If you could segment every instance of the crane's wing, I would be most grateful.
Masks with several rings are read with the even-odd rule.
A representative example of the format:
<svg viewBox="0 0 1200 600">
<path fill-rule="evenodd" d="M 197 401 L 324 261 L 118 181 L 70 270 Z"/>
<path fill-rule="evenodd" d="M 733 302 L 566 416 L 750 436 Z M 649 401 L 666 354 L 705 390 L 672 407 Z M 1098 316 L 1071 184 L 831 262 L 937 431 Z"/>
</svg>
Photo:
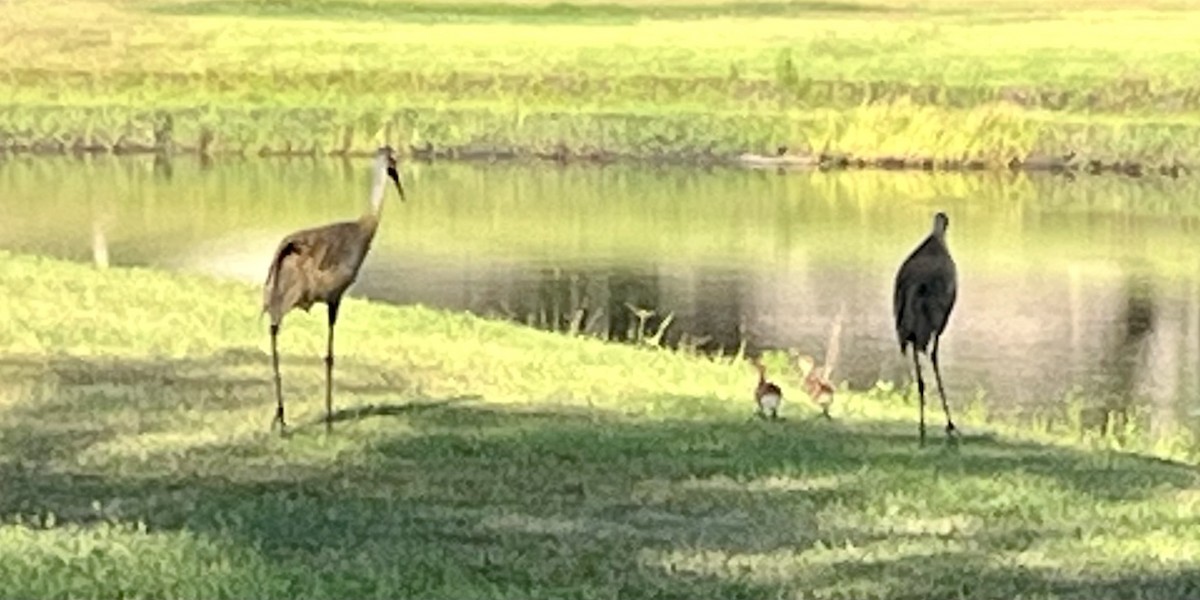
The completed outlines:
<svg viewBox="0 0 1200 600">
<path fill-rule="evenodd" d="M 319 252 L 313 256 L 316 270 L 328 278 L 348 270 L 356 272 L 361 263 L 371 239 L 355 222 L 343 222 L 329 225 L 317 231 L 320 237 Z"/>
<path fill-rule="evenodd" d="M 315 251 L 313 241 L 307 232 L 297 232 L 286 237 L 281 241 L 273 257 L 263 288 L 263 298 L 262 311 L 270 314 L 273 325 L 278 325 L 286 311 L 301 302 L 305 285 L 305 265 L 310 265 Z"/>
<path fill-rule="evenodd" d="M 894 325 L 901 352 L 905 352 L 906 344 L 906 329 L 909 318 L 908 309 L 909 302 L 908 297 L 912 286 L 911 284 L 914 259 L 918 256 L 919 248 L 903 262 L 895 277 L 893 295 L 893 305 Z"/>
<path fill-rule="evenodd" d="M 902 266 L 897 276 L 894 299 L 895 321 L 897 337 L 903 352 L 908 341 L 914 341 L 919 348 L 923 349 L 931 336 L 943 332 L 956 300 L 956 267 L 944 246 L 932 236 L 916 250 Z"/>
<path fill-rule="evenodd" d="M 278 324 L 284 313 L 296 306 L 307 309 L 315 302 L 324 301 L 341 293 L 353 280 L 361 264 L 370 243 L 370 233 L 360 227 L 354 222 L 342 222 L 293 233 L 284 238 L 275 252 L 263 290 L 263 311 L 271 315 L 273 324 Z"/>
<path fill-rule="evenodd" d="M 940 296 L 935 302 L 936 308 L 942 316 L 938 324 L 937 332 L 939 336 L 945 329 L 956 303 L 957 295 L 957 282 L 956 269 L 952 260 L 947 256 L 948 262 L 948 268 L 943 269 L 943 285 Z"/>
<path fill-rule="evenodd" d="M 921 264 L 930 242 L 930 238 L 926 238 L 903 262 L 895 275 L 893 294 L 893 310 L 895 323 L 898 329 L 905 320 L 908 301 L 907 297 L 913 285 L 913 279 L 917 272 L 922 270 Z"/>
</svg>

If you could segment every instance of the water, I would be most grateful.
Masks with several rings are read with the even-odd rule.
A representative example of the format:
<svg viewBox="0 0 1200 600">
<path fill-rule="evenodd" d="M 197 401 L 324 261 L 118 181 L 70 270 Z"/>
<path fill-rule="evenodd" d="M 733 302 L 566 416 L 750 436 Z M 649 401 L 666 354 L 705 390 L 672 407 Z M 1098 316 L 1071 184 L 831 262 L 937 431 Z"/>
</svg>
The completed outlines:
<svg viewBox="0 0 1200 600">
<path fill-rule="evenodd" d="M 407 164 L 409 203 L 392 194 L 372 253 L 352 294 L 399 303 L 418 303 L 513 319 L 535 326 L 627 339 L 638 329 L 634 309 L 648 311 L 648 332 L 672 314 L 664 341 L 712 350 L 791 348 L 823 358 L 835 314 L 845 311 L 834 377 L 857 387 L 906 378 L 909 362 L 899 355 L 891 324 L 891 284 L 899 263 L 928 232 L 935 210 L 950 213 L 949 244 L 960 269 L 960 295 L 941 353 L 952 403 L 981 397 L 993 414 L 1052 415 L 1075 396 L 1092 407 L 1129 410 L 1152 432 L 1197 427 L 1200 413 L 1200 255 L 1195 242 L 1200 226 L 1199 184 L 1192 180 L 1034 177 L 1013 174 L 797 173 L 719 169 L 571 166 L 540 164 Z M 166 163 L 149 158 L 19 158 L 0 159 L 0 247 L 79 260 L 204 272 L 259 283 L 278 240 L 291 230 L 355 216 L 365 207 L 368 161 L 231 159 L 205 165 L 189 157 Z"/>
</svg>

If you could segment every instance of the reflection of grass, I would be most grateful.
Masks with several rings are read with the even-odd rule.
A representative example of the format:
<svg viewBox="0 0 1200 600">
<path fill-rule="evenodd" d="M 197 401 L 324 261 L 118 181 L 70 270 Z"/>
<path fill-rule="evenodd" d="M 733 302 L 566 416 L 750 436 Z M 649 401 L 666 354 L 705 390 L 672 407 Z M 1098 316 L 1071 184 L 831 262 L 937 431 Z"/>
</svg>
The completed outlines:
<svg viewBox="0 0 1200 600">
<path fill-rule="evenodd" d="M 6 9 L 0 39 L 12 40 L 0 55 L 0 90 L 12 99 L 0 112 L 5 143 L 19 145 L 40 141 L 150 144 L 170 114 L 172 141 L 191 147 L 212 132 L 210 150 L 324 152 L 367 149 L 380 129 L 394 143 L 556 152 L 688 156 L 774 150 L 780 144 L 799 150 L 994 160 L 1073 149 L 1094 158 L 1196 159 L 1200 136 L 1195 117 L 1200 97 L 1189 75 L 1200 65 L 1188 50 L 1200 13 L 1176 3 L 1148 0 L 1120 7 L 1073 3 L 1051 9 L 1030 1 L 933 3 L 740 1 L 482 2 L 323 0 L 318 2 L 138 1 L 73 0 L 52 6 L 24 1 Z"/>
<path fill-rule="evenodd" d="M 337 431 L 327 439 L 314 423 L 320 412 L 322 318 L 297 313 L 284 326 L 285 380 L 296 424 L 312 423 L 284 442 L 267 433 L 271 402 L 264 334 L 256 320 L 252 287 L 124 268 L 101 272 L 61 262 L 2 254 L 0 264 L 0 453 L 0 586 L 12 596 L 301 597 L 773 597 L 796 594 L 819 599 L 847 593 L 863 598 L 1190 597 L 1200 576 L 1200 477 L 1192 467 L 1128 455 L 1111 455 L 976 436 L 954 449 L 916 450 L 910 409 L 890 393 L 838 395 L 852 416 L 828 424 L 796 401 L 782 424 L 749 421 L 752 370 L 662 351 L 547 334 L 459 315 L 349 301 L 341 323 Z"/>
<path fill-rule="evenodd" d="M 640 264 L 646 256 L 683 266 L 690 263 L 747 268 L 774 254 L 804 252 L 822 262 L 893 273 L 901 254 L 924 235 L 932 212 L 946 209 L 955 218 L 950 243 L 955 255 L 976 273 L 1009 274 L 1030 264 L 1098 263 L 1136 259 L 1164 277 L 1191 276 L 1200 266 L 1190 248 L 1193 222 L 1200 214 L 1200 183 L 1195 179 L 1084 177 L 1072 183 L 1058 177 L 1016 174 L 937 174 L 873 172 L 796 173 L 782 178 L 773 173 L 699 169 L 572 166 L 552 169 L 522 164 L 408 164 L 403 167 L 421 203 L 390 204 L 375 250 L 444 259 L 470 254 L 492 255 L 497 247 L 516 260 L 570 266 L 578 259 L 600 257 L 624 264 Z M 362 209 L 366 160 L 338 161 L 222 159 L 210 170 L 188 157 L 175 160 L 169 178 L 154 170 L 148 157 L 79 161 L 67 158 L 16 161 L 0 171 L 0 187 L 12 197 L 0 226 L 0 246 L 85 259 L 94 219 L 109 217 L 113 258 L 175 265 L 232 232 L 246 234 L 230 244 L 268 254 L 286 231 L 355 215 Z M 1025 240 L 1018 246 L 1011 242 L 1015 231 Z M 1131 237 L 1130 225 L 1148 234 Z M 260 279 L 259 266 L 253 267 L 251 278 Z M 1116 277 L 1118 271 L 1090 276 Z"/>
</svg>

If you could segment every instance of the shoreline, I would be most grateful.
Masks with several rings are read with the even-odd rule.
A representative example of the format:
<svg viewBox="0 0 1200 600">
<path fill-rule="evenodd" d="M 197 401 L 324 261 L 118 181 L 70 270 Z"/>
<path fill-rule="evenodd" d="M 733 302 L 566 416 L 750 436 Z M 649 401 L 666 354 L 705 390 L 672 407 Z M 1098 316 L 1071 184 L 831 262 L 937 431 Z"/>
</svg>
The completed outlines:
<svg viewBox="0 0 1200 600">
<path fill-rule="evenodd" d="M 1193 174 L 1196 167 L 1173 160 L 1151 160 L 1086 158 L 1069 151 L 1059 155 L 1036 155 L 1012 158 L 1006 161 L 975 159 L 941 159 L 932 157 L 835 153 L 812 154 L 783 152 L 772 155 L 749 152 L 734 154 L 704 151 L 686 152 L 637 153 L 600 150 L 574 151 L 563 145 L 549 152 L 532 148 L 469 144 L 442 147 L 426 144 L 422 146 L 402 145 L 404 157 L 415 161 L 505 162 L 509 161 L 606 164 L 623 163 L 667 164 L 705 168 L 719 166 L 755 169 L 840 171 L 863 170 L 942 172 L 1042 172 L 1073 178 L 1080 175 L 1112 175 L 1131 178 L 1158 176 L 1175 179 Z M 80 156 L 115 155 L 196 156 L 205 161 L 222 156 L 272 158 L 360 158 L 373 156 L 374 150 L 348 149 L 324 152 L 314 147 L 303 149 L 263 147 L 256 151 L 237 149 L 208 150 L 202 146 L 186 145 L 165 147 L 121 140 L 112 145 L 78 140 L 68 143 L 58 140 L 45 140 L 40 142 L 0 145 L 0 156 Z"/>
<path fill-rule="evenodd" d="M 722 397 L 739 397 L 744 383 L 741 370 L 744 353 L 712 354 L 667 346 L 630 343 L 527 326 L 519 322 L 424 304 L 400 304 L 351 295 L 346 298 L 357 314 L 370 313 L 356 318 L 368 323 L 412 318 L 412 313 L 420 313 L 421 328 L 442 329 L 450 322 L 470 322 L 469 330 L 489 329 L 499 336 L 496 340 L 507 340 L 521 348 L 534 339 L 572 352 L 599 348 L 616 356 L 643 356 L 647 353 L 701 370 L 721 373 L 721 390 L 732 380 L 733 390 L 711 391 L 714 402 Z M 1160 436 L 1145 436 L 1138 428 L 1121 432 L 1117 437 L 1081 428 L 1085 414 L 1095 410 L 1077 402 L 1067 402 L 1065 419 L 1032 414 L 1024 424 L 988 413 L 988 404 L 969 399 L 957 407 L 958 420 L 980 436 L 1004 436 L 1011 439 L 1091 452 L 1114 452 L 1192 465 L 1200 464 L 1200 450 L 1186 427 L 1165 432 Z M 259 288 L 254 284 L 220 276 L 153 267 L 117 266 L 98 268 L 87 262 L 0 248 L 0 272 L 7 268 L 20 272 L 35 268 L 51 280 L 81 278 L 111 291 L 127 286 L 173 287 L 183 285 L 224 295 L 255 297 Z M 844 380 L 837 385 L 835 418 L 846 424 L 860 424 L 877 420 L 908 421 L 912 407 L 908 390 L 882 379 L 871 386 L 852 390 Z M 777 348 L 766 350 L 764 358 L 777 373 L 776 379 L 792 390 L 790 405 L 798 420 L 816 410 L 804 393 L 798 375 L 785 366 L 793 349 Z M 317 351 L 324 339 L 324 320 L 307 318 L 294 312 L 290 320 L 289 332 L 296 331 L 307 340 L 287 351 Z M 233 328 L 252 345 L 261 338 L 258 320 L 240 321 Z M 0 339 L 0 353 L 20 351 L 19 344 L 5 349 Z M 60 358 L 72 355 L 78 348 L 56 353 Z M 173 340 L 188 347 L 194 340 Z M 613 406 L 594 408 L 629 408 L 619 403 Z M 108 349 L 123 357 L 124 350 Z M 174 358 L 191 355 L 193 348 Z M 222 341 L 212 351 L 226 347 Z M 89 347 L 88 354 L 101 348 Z M 687 385 L 681 381 L 671 385 Z"/>
</svg>

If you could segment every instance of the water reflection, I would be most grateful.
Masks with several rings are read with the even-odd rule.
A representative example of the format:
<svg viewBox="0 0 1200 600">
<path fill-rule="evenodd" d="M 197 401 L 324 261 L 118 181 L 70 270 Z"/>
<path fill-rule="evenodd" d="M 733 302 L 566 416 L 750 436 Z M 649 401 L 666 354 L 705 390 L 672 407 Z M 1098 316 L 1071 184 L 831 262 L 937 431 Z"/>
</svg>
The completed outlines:
<svg viewBox="0 0 1200 600">
<path fill-rule="evenodd" d="M 960 269 L 960 297 L 942 348 L 948 394 L 956 405 L 985 392 L 990 413 L 1064 419 L 1069 398 L 1084 399 L 1086 428 L 1118 434 L 1127 419 L 1161 430 L 1195 421 L 1200 357 L 1200 257 L 1193 249 L 1200 216 L 1195 180 L 1030 177 L 1010 174 L 814 173 L 532 165 L 409 164 L 413 202 L 388 204 L 372 255 L 352 293 L 402 303 L 416 302 L 507 318 L 536 327 L 630 341 L 662 334 L 662 342 L 717 351 L 788 347 L 818 358 L 824 355 L 833 318 L 844 305 L 836 378 L 864 387 L 880 379 L 907 381 L 907 363 L 897 351 L 891 325 L 891 279 L 904 256 L 927 232 L 930 213 L 940 208 L 954 215 L 948 240 Z M 193 270 L 261 283 L 271 251 L 282 235 L 299 228 L 358 215 L 365 203 L 367 161 L 110 158 L 9 158 L 0 163 L 3 210 L 0 246 L 85 261 Z"/>
<path fill-rule="evenodd" d="M 1127 270 L 1121 291 L 1125 305 L 1118 315 L 1113 340 L 1099 357 L 1099 371 L 1102 375 L 1086 390 L 1096 403 L 1085 411 L 1083 426 L 1094 428 L 1102 435 L 1114 435 L 1119 439 L 1123 439 L 1130 415 L 1131 404 L 1138 393 L 1138 375 L 1146 370 L 1147 347 L 1154 329 L 1155 314 L 1153 282 L 1144 273 L 1145 261 L 1136 261 L 1136 265 L 1144 268 Z"/>
</svg>

